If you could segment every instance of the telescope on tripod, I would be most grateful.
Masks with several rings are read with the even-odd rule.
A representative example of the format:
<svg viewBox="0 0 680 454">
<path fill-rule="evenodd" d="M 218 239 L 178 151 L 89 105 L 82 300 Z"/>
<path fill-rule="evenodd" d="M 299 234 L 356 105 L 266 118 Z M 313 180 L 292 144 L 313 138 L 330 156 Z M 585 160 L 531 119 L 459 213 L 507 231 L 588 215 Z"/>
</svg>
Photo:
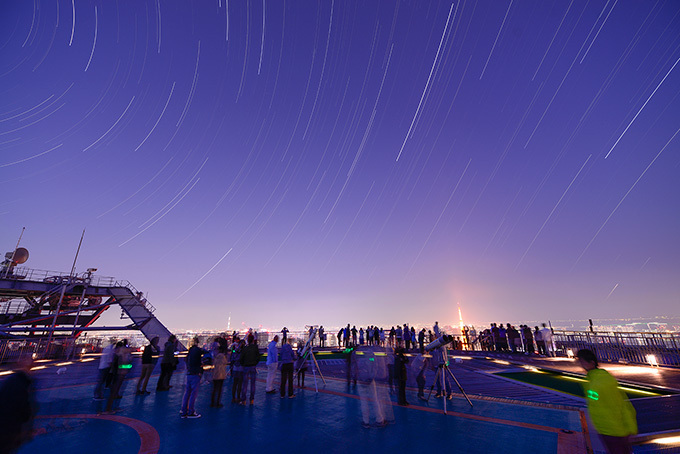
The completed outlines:
<svg viewBox="0 0 680 454">
<path fill-rule="evenodd" d="M 312 372 L 314 376 L 315 385 L 316 393 L 318 390 L 316 376 L 317 369 L 325 385 L 326 381 L 319 368 L 318 363 L 313 352 L 313 348 L 312 344 L 314 339 L 316 336 L 318 329 L 315 325 L 311 325 L 309 331 L 309 336 L 299 355 L 300 361 L 300 365 L 295 373 L 295 376 L 299 374 L 305 362 L 310 355 L 313 363 Z"/>
<path fill-rule="evenodd" d="M 444 334 L 429 344 L 424 346 L 424 350 L 428 352 L 452 343 L 454 339 L 453 336 L 448 335 Z"/>
<path fill-rule="evenodd" d="M 444 334 L 423 348 L 425 351 L 430 352 L 441 349 L 441 352 L 436 352 L 439 362 L 436 369 L 435 378 L 430 390 L 427 400 L 429 400 L 435 385 L 441 380 L 444 392 L 448 389 L 447 382 L 447 374 L 454 381 L 469 404 L 472 408 L 473 405 L 462 387 L 450 369 L 449 366 L 448 356 L 446 346 L 452 342 L 454 338 L 452 336 Z M 447 399 L 444 399 L 444 413 L 447 414 Z"/>
<path fill-rule="evenodd" d="M 316 327 L 311 327 L 308 338 L 300 353 L 301 357 L 308 354 L 312 347 L 312 343 L 314 338 L 316 337 L 317 331 L 318 331 Z"/>
</svg>

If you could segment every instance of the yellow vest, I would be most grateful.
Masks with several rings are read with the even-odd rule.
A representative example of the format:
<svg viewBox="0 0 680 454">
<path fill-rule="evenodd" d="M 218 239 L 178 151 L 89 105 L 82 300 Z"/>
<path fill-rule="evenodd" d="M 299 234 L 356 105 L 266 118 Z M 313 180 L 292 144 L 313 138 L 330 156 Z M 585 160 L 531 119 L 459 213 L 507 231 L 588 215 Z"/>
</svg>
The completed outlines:
<svg viewBox="0 0 680 454">
<path fill-rule="evenodd" d="M 589 413 L 596 430 L 603 435 L 623 437 L 637 433 L 636 411 L 623 391 L 619 389 L 617 380 L 606 370 L 595 368 L 586 373 L 588 381 L 584 387 Z"/>
</svg>

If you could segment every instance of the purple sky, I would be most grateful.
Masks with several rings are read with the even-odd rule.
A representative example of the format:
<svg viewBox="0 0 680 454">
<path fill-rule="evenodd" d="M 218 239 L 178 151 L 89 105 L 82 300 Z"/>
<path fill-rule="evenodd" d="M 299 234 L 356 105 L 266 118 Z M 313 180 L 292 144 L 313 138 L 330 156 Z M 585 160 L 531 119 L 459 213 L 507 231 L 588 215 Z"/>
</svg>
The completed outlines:
<svg viewBox="0 0 680 454">
<path fill-rule="evenodd" d="M 29 268 L 69 271 L 82 229 L 87 229 L 77 269 L 98 267 L 98 274 L 130 280 L 157 308 L 157 316 L 171 328 L 225 328 L 230 312 L 233 326 L 300 327 L 307 323 L 340 324 L 456 323 L 458 301 L 468 322 L 676 315 L 680 306 L 680 1 L 444 1 L 380 2 L 354 1 L 48 1 L 4 0 L 0 6 L 0 224 L 3 252 L 11 250 L 25 225 L 22 245 L 30 250 Z"/>
</svg>

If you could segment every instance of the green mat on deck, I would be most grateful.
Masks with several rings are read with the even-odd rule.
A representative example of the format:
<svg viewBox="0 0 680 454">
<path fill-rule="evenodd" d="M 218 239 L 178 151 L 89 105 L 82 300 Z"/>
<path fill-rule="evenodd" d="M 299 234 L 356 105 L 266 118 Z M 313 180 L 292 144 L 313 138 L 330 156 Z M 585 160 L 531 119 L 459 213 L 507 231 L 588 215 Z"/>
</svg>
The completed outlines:
<svg viewBox="0 0 680 454">
<path fill-rule="evenodd" d="M 539 371 L 516 372 L 506 372 L 494 374 L 526 383 L 543 387 L 555 390 L 577 396 L 584 397 L 583 386 L 585 382 L 585 378 L 581 378 L 545 370 L 537 370 Z M 659 396 L 672 393 L 666 393 L 643 389 L 638 387 L 625 384 L 623 389 L 630 399 Z"/>
</svg>

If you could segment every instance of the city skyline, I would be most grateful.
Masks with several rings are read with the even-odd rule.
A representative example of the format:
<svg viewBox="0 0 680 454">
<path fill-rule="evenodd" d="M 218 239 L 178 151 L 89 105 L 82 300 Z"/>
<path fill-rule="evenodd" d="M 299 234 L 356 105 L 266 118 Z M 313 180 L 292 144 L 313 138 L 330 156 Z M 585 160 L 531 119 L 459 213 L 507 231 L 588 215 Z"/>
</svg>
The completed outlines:
<svg viewBox="0 0 680 454">
<path fill-rule="evenodd" d="M 465 319 L 502 321 L 676 316 L 680 305 L 680 177 L 680 5 L 676 2 L 583 2 L 445 1 L 368 4 L 364 2 L 205 2 L 27 2 L 12 0 L 0 5 L 0 170 L 3 252 L 11 251 L 25 226 L 21 245 L 31 252 L 25 267 L 69 271 L 84 228 L 86 232 L 76 268 L 131 281 L 157 309 L 156 316 L 171 329 L 190 326 L 220 329 L 231 313 L 232 326 L 283 326 L 287 320 L 329 325 L 335 320 L 356 320 L 357 325 L 428 320 L 457 325 L 459 302 Z"/>
</svg>

